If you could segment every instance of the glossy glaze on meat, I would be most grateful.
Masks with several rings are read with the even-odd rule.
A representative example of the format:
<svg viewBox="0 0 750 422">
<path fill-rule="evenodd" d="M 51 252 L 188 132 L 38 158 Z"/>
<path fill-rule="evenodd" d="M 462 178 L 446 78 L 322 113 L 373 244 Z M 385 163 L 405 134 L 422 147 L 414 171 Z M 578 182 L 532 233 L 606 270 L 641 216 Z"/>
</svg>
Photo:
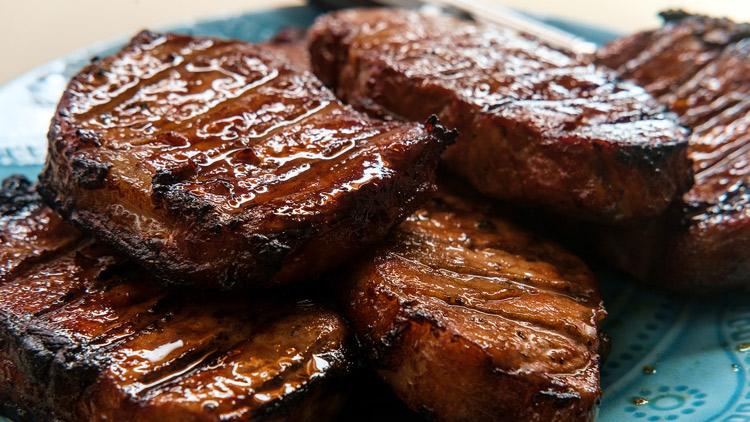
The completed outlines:
<svg viewBox="0 0 750 422">
<path fill-rule="evenodd" d="M 269 293 L 265 299 L 163 288 L 141 269 L 66 225 L 38 200 L 25 181 L 4 184 L 3 198 L 14 198 L 18 206 L 26 198 L 30 200 L 10 212 L 3 204 L 0 231 L 3 242 L 0 283 L 0 403 L 23 419 L 74 421 L 306 421 L 331 420 L 344 404 L 344 390 L 353 365 L 352 340 L 343 318 L 327 307 L 293 294 Z M 26 262 L 8 258 L 10 249 Z"/>
<path fill-rule="evenodd" d="M 554 422 L 593 421 L 599 394 L 599 324 L 605 315 L 594 276 L 583 262 L 562 248 L 523 229 L 473 199 L 442 190 L 430 205 L 418 211 L 397 227 L 384 245 L 376 250 L 373 257 L 358 264 L 343 290 L 346 313 L 378 373 L 411 408 L 436 421 L 537 421 Z"/>
<path fill-rule="evenodd" d="M 426 124 L 389 122 L 369 118 L 341 103 L 313 75 L 295 69 L 267 48 L 242 42 L 143 32 L 120 52 L 91 64 L 72 79 L 57 109 L 49 133 L 50 152 L 46 168 L 40 178 L 40 191 L 47 202 L 67 219 L 105 243 L 112 246 L 168 281 L 223 288 L 300 282 L 333 267 L 383 236 L 431 195 L 438 156 L 453 138 L 433 119 Z"/>
<path fill-rule="evenodd" d="M 634 85 L 619 81 L 612 71 L 594 66 L 506 29 L 405 10 L 379 9 L 334 12 L 319 19 L 310 30 L 313 70 L 346 101 L 370 112 L 419 121 L 435 113 L 445 126 L 459 129 L 458 143 L 445 152 L 443 163 L 485 194 L 505 200 L 534 205 L 580 218 L 612 224 L 657 217 L 690 186 L 690 164 L 686 157 L 686 133 L 649 94 Z"/>
<path fill-rule="evenodd" d="M 665 21 L 665 25 L 658 29 L 641 32 L 620 38 L 606 45 L 596 53 L 595 61 L 616 70 L 619 75 L 640 85 L 662 102 L 673 95 L 677 89 L 720 55 L 726 46 L 750 35 L 750 24 L 737 24 L 729 20 L 690 15 L 680 11 L 668 11 L 661 14 Z"/>
<path fill-rule="evenodd" d="M 622 38 L 604 47 L 598 54 L 598 60 L 615 67 L 624 76 L 643 84 L 679 115 L 683 123 L 693 130 L 689 140 L 689 154 L 694 164 L 695 184 L 683 197 L 682 203 L 678 204 L 664 218 L 641 229 L 624 233 L 603 231 L 599 240 L 608 254 L 622 267 L 642 279 L 670 288 L 685 290 L 699 290 L 746 286 L 750 283 L 750 25 L 734 23 L 728 20 L 672 13 L 663 28 Z"/>
</svg>

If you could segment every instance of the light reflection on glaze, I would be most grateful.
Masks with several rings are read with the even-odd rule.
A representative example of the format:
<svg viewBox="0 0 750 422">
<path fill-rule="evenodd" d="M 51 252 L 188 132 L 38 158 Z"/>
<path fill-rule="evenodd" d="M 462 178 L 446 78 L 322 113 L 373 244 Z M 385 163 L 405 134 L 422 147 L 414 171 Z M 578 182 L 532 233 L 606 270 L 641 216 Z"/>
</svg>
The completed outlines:
<svg viewBox="0 0 750 422">
<path fill-rule="evenodd" d="M 324 185 L 314 201 L 319 207 L 337 199 L 339 195 L 392 174 L 389 169 L 376 169 L 371 163 L 389 164 L 377 153 L 388 145 L 373 141 L 395 124 L 371 121 L 341 105 L 316 79 L 273 61 L 257 46 L 214 40 L 197 44 L 188 42 L 186 38 L 163 39 L 159 37 L 145 48 L 131 47 L 114 59 L 97 63 L 70 92 L 76 99 L 69 110 L 84 122 L 83 128 L 93 130 L 107 149 L 102 160 L 113 162 L 110 173 L 150 196 L 149 180 L 159 171 L 177 171 L 186 166 L 194 169 L 168 188 L 173 192 L 181 192 L 205 199 L 221 213 L 233 214 L 278 197 L 284 197 L 300 190 L 297 180 L 324 180 L 323 175 L 335 171 L 352 182 L 327 189 Z M 134 220 L 139 227 L 154 224 L 124 209 L 112 209 L 118 218 Z M 289 208 L 306 213 L 307 203 Z M 359 157 L 369 153 L 374 159 L 365 163 Z M 102 74 L 96 66 L 107 69 Z"/>
<path fill-rule="evenodd" d="M 426 17 L 421 13 L 402 11 L 357 10 L 337 13 L 343 31 L 355 26 L 356 32 L 346 42 L 351 44 L 350 51 L 370 51 L 375 48 L 384 63 L 357 63 L 360 69 L 385 65 L 407 78 L 421 81 L 426 89 L 456 93 L 460 101 L 473 105 L 484 113 L 504 114 L 504 108 L 524 107 L 547 116 L 547 120 L 533 122 L 532 126 L 553 131 L 559 130 L 549 118 L 564 119 L 566 115 L 578 117 L 569 121 L 570 129 L 578 128 L 590 135 L 627 143 L 656 142 L 648 135 L 619 125 L 630 120 L 646 120 L 663 108 L 647 92 L 633 84 L 619 81 L 613 71 L 587 64 L 576 58 L 507 29 L 495 26 L 464 22 L 444 15 Z M 674 121 L 665 119 L 670 125 L 661 137 L 668 140 L 684 139 Z M 613 125 L 613 130 L 594 132 L 595 126 L 607 123 Z M 396 113 L 412 118 L 415 110 L 400 110 L 396 104 Z M 662 125 L 652 124 L 652 132 L 661 133 Z"/>
<path fill-rule="evenodd" d="M 251 324 L 247 325 L 237 324 L 235 318 L 247 318 L 247 308 L 229 305 L 230 319 L 224 322 L 205 320 L 199 315 L 191 316 L 178 324 L 170 323 L 163 330 L 144 333 L 142 339 L 135 338 L 127 344 L 152 344 L 157 346 L 146 349 L 124 345 L 115 354 L 107 374 L 108 382 L 114 382 L 117 388 L 125 394 L 124 399 L 139 397 L 148 407 L 175 406 L 200 412 L 209 407 L 219 418 L 231 415 L 251 413 L 264 404 L 277 401 L 298 391 L 313 378 L 324 376 L 342 360 L 339 348 L 346 335 L 341 318 L 307 300 L 296 305 L 274 306 L 269 320 L 260 325 Z M 198 324 L 208 327 L 216 324 L 214 333 L 232 347 L 220 346 L 206 349 L 193 341 L 172 340 L 181 325 L 197 318 Z M 269 314 L 262 304 L 257 312 Z M 186 361 L 179 357 L 194 356 Z M 211 310 L 213 301 L 205 305 Z M 246 309 L 234 315 L 234 310 Z M 228 330 L 227 325 L 238 327 Z M 209 340 L 212 345 L 222 344 Z"/>
<path fill-rule="evenodd" d="M 145 350 L 139 351 L 139 356 L 146 359 L 152 363 L 156 363 L 160 362 L 166 358 L 170 353 L 179 348 L 185 346 L 181 339 L 177 341 L 161 345 L 155 349 L 151 350 Z"/>
<path fill-rule="evenodd" d="M 328 386 L 325 381 L 302 391 L 311 379 L 341 374 L 352 361 L 348 354 L 349 332 L 343 319 L 336 313 L 309 300 L 294 302 L 288 298 L 256 299 L 236 295 L 208 294 L 195 303 L 191 292 L 165 288 L 131 265 L 117 266 L 127 261 L 92 241 L 84 241 L 47 207 L 14 216 L 14 222 L 0 215 L 0 236 L 4 242 L 25 241 L 30 255 L 41 255 L 45 249 L 53 252 L 40 262 L 32 263 L 29 271 L 7 274 L 0 286 L 0 314 L 8 315 L 39 332 L 39 347 L 66 351 L 58 354 L 53 365 L 85 366 L 88 376 L 80 387 L 72 386 L 73 394 L 85 389 L 90 396 L 77 411 L 85 412 L 77 420 L 122 420 L 124 414 L 135 420 L 161 421 L 165 411 L 205 418 L 207 411 L 216 411 L 208 420 L 221 420 L 221 415 L 259 413 L 266 415 L 269 409 L 258 410 L 263 403 L 271 402 L 273 406 L 286 406 L 289 394 L 295 394 L 288 406 L 294 407 Z M 66 367 L 55 367 L 62 371 L 75 370 Z"/>
</svg>

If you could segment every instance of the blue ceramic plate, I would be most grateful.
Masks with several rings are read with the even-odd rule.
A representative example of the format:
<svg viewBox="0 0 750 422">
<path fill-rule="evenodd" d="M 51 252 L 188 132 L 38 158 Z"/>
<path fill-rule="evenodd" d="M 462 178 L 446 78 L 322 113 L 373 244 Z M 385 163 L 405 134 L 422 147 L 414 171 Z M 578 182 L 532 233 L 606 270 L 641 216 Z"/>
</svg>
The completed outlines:
<svg viewBox="0 0 750 422">
<path fill-rule="evenodd" d="M 750 422 L 750 293 L 744 292 L 714 296 L 686 297 L 645 288 L 612 270 L 602 269 L 598 271 L 609 316 L 603 326 L 612 338 L 612 353 L 602 369 L 603 395 L 599 412 L 599 422 L 639 421 Z M 88 62 L 90 57 L 115 52 L 125 40 L 95 45 L 46 64 L 29 72 L 0 88 L 0 178 L 19 172 L 36 179 L 46 152 L 46 131 L 56 103 L 68 79 Z M 312 7 L 298 7 L 195 21 L 164 29 L 178 32 L 240 39 L 256 42 L 269 38 L 281 28 L 292 25 L 308 26 L 320 11 Z M 558 19 L 536 16 L 543 21 L 598 43 L 606 42 L 617 35 L 613 32 Z"/>
</svg>

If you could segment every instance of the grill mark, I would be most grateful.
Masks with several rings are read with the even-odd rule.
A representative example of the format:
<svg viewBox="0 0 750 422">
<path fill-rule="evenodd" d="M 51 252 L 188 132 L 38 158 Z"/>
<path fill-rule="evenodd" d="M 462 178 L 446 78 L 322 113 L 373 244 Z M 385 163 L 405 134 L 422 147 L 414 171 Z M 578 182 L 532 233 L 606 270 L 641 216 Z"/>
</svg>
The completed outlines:
<svg viewBox="0 0 750 422">
<path fill-rule="evenodd" d="M 157 390 L 161 390 L 179 382 L 190 375 L 199 371 L 201 366 L 208 362 L 210 357 L 218 351 L 209 347 L 195 349 L 187 352 L 169 365 L 159 369 L 145 376 L 142 382 L 145 383 L 134 392 L 136 396 L 145 397 L 150 395 Z M 206 350 L 202 355 L 201 350 Z M 196 359 L 195 360 L 195 356 L 200 356 Z"/>
<path fill-rule="evenodd" d="M 89 338 L 82 333 L 80 342 L 88 344 L 94 350 L 99 350 L 125 340 L 125 338 L 152 324 L 167 313 L 151 312 L 157 303 L 166 296 L 162 292 L 154 296 L 147 295 L 125 305 L 117 307 L 118 315 L 128 311 L 126 309 L 142 308 L 139 312 L 133 315 L 128 320 L 123 320 L 111 326 L 104 331 Z M 129 274 L 119 277 L 111 280 L 114 285 L 108 286 L 104 289 L 92 294 L 80 296 L 77 300 L 70 302 L 64 306 L 70 306 L 74 309 L 80 309 L 80 305 L 85 304 L 87 299 L 91 297 L 103 298 L 109 290 L 117 286 L 130 285 Z M 61 330 L 76 332 L 76 328 L 64 327 L 58 322 L 51 325 L 56 326 Z M 39 320 L 50 321 L 54 319 L 53 313 L 49 313 Z M 55 311 L 54 313 L 63 311 L 64 307 Z M 130 334 L 122 334 L 130 330 Z M 92 309 L 82 308 L 88 311 Z M 94 322 L 85 321 L 89 324 Z"/>
<path fill-rule="evenodd" d="M 716 175 L 720 173 L 729 171 L 733 168 L 735 163 L 739 162 L 739 158 L 746 158 L 750 152 L 750 136 L 746 136 L 739 141 L 742 141 L 738 147 L 727 151 L 727 154 L 719 160 L 708 167 L 696 173 L 695 177 L 698 184 L 702 183 L 703 179 Z M 731 175 L 730 177 L 735 179 L 742 177 L 748 173 L 748 169 L 750 166 L 746 163 L 743 174 Z"/>
<path fill-rule="evenodd" d="M 225 338 L 221 335 L 217 336 L 216 341 L 211 344 L 193 351 L 196 356 L 201 356 L 199 359 L 183 368 L 175 362 L 164 368 L 164 373 L 150 375 L 150 379 L 160 377 L 146 387 L 138 391 L 138 395 L 145 398 L 153 397 L 188 378 L 206 372 L 211 372 L 221 367 L 227 359 L 232 357 L 231 352 L 253 342 L 256 337 L 267 332 L 273 332 L 268 328 L 279 322 L 284 322 L 285 312 L 293 308 L 286 307 L 281 309 L 275 308 L 259 317 L 251 324 L 243 324 L 241 332 L 236 334 L 231 329 L 221 333 L 230 335 Z M 281 383 L 293 377 L 304 364 L 295 362 L 294 364 L 286 368 L 274 377 L 266 379 L 261 384 L 252 386 L 252 390 L 255 394 L 275 388 L 276 384 Z M 305 363 L 313 355 L 313 351 L 318 346 L 326 342 L 326 338 L 321 332 L 315 342 L 299 353 L 306 358 Z M 174 369 L 173 375 L 166 373 Z"/>
<path fill-rule="evenodd" d="M 554 343 L 566 343 L 575 350 L 581 350 L 585 348 L 586 341 L 592 338 L 586 335 L 569 324 L 559 326 L 553 323 L 548 323 L 544 320 L 530 318 L 528 315 L 514 313 L 502 308 L 498 309 L 480 308 L 452 303 L 441 297 L 431 294 L 425 291 L 419 291 L 422 296 L 434 299 L 438 301 L 448 308 L 458 309 L 461 312 L 479 313 L 489 317 L 499 319 L 510 325 L 517 327 L 522 327 L 535 333 L 541 331 L 549 336 L 548 340 Z M 508 332 L 516 332 L 516 329 L 512 329 Z"/>
<path fill-rule="evenodd" d="M 294 118 L 285 120 L 275 125 L 257 136 L 248 136 L 246 137 L 254 141 L 247 144 L 248 147 L 260 144 L 265 139 L 270 138 L 283 131 L 290 126 L 302 126 L 310 120 L 323 117 L 342 109 L 343 107 L 338 104 L 334 101 L 323 99 L 320 104 L 299 116 Z"/>
<path fill-rule="evenodd" d="M 168 387 L 175 384 L 188 377 L 207 368 L 211 363 L 224 358 L 232 351 L 232 346 L 248 341 L 253 338 L 247 335 L 261 331 L 277 316 L 277 312 L 268 312 L 261 316 L 255 315 L 256 319 L 244 321 L 240 330 L 242 334 L 235 334 L 237 328 L 227 325 L 219 326 L 218 330 L 212 332 L 212 338 L 201 344 L 197 344 L 179 356 L 146 374 L 139 380 L 133 380 L 124 386 L 126 390 L 142 397 L 151 396 Z M 126 342 L 140 336 L 147 336 L 164 328 L 168 328 L 174 325 L 174 320 L 181 309 L 182 300 L 172 297 L 171 300 L 176 307 L 164 312 L 164 316 L 157 319 L 152 324 L 122 340 L 117 343 L 118 347 Z M 188 310 L 179 320 L 186 320 L 193 314 Z M 118 352 L 114 345 L 109 348 L 110 352 Z M 233 314 L 232 318 L 238 321 L 243 319 Z M 134 384 L 142 385 L 131 390 Z M 236 337 L 242 339 L 232 340 Z"/>
<path fill-rule="evenodd" d="M 648 48 L 639 52 L 636 56 L 626 61 L 617 71 L 621 78 L 626 79 L 635 79 L 650 93 L 661 103 L 664 104 L 664 98 L 670 95 L 674 90 L 669 87 L 679 85 L 685 82 L 684 80 L 676 79 L 671 82 L 669 86 L 663 87 L 663 89 L 655 89 L 655 85 L 659 85 L 663 83 L 664 79 L 659 79 L 646 82 L 637 78 L 633 78 L 633 74 L 641 71 L 643 65 L 649 65 L 660 58 L 664 53 L 673 50 L 676 43 L 683 43 L 686 41 L 700 42 L 691 30 L 688 34 L 682 34 L 679 38 L 659 36 L 659 31 L 656 31 L 657 36 L 651 38 L 657 42 L 651 42 L 647 44 Z M 720 55 L 716 51 L 714 57 L 702 64 L 696 65 L 694 72 L 696 73 L 700 72 L 710 64 L 717 60 Z M 683 79 L 690 75 L 682 75 Z M 668 30 L 667 35 L 672 31 Z"/>
<path fill-rule="evenodd" d="M 60 297 L 52 302 L 44 305 L 40 310 L 31 314 L 36 318 L 40 318 L 46 314 L 57 311 L 57 310 L 82 297 L 86 292 L 87 285 L 78 282 L 70 284 L 69 289 L 60 295 Z M 22 281 L 34 281 L 32 280 L 17 280 L 22 276 L 26 276 L 38 272 L 39 268 L 62 258 L 66 254 L 62 253 L 55 257 L 47 259 L 45 263 L 41 264 L 37 264 L 29 267 L 25 273 L 17 275 L 15 282 Z M 70 255 L 74 254 L 86 247 L 91 246 L 94 242 L 90 239 L 85 239 L 80 243 L 83 244 L 66 253 Z M 2 285 L 4 287 L 12 283 L 6 283 Z"/>
<path fill-rule="evenodd" d="M 505 278 L 504 275 L 494 276 L 480 275 L 469 272 L 470 268 L 466 268 L 464 272 L 457 268 L 455 269 L 441 268 L 416 260 L 407 258 L 399 254 L 393 254 L 394 257 L 402 261 L 417 267 L 426 268 L 433 273 L 440 273 L 442 277 L 447 280 L 451 278 L 456 279 L 460 279 L 466 277 L 482 280 L 486 280 L 494 284 L 510 283 L 515 286 L 519 292 L 530 294 L 529 289 L 533 289 L 579 303 L 582 302 L 570 294 L 547 285 L 536 285 L 525 283 L 514 278 Z M 529 281 L 539 281 L 543 282 L 547 280 L 536 278 L 529 278 Z M 424 272 L 417 270 L 416 273 Z"/>
<path fill-rule="evenodd" d="M 709 131 L 714 126 L 716 120 L 722 121 L 725 114 L 739 112 L 746 107 L 750 99 L 750 95 L 734 92 L 724 95 L 707 104 L 696 106 L 691 106 L 680 118 L 681 124 L 687 127 L 694 128 L 695 131 Z M 671 101 L 665 104 L 673 104 Z"/>
<path fill-rule="evenodd" d="M 740 183 L 737 188 L 729 192 L 724 193 L 714 202 L 702 202 L 690 203 L 684 210 L 683 223 L 711 224 L 721 224 L 726 221 L 735 223 L 746 216 L 750 217 L 750 189 L 747 185 Z"/>
<path fill-rule="evenodd" d="M 301 195 L 307 198 L 312 196 L 310 192 L 305 193 L 300 189 L 301 185 L 310 182 L 300 175 L 283 180 L 277 179 L 272 182 L 263 182 L 269 189 L 264 193 L 257 194 L 253 199 L 237 207 L 231 207 L 226 204 L 211 202 L 223 212 L 231 215 L 244 211 L 266 202 L 265 197 L 270 195 L 274 202 L 288 202 L 290 198 Z M 333 156 L 322 160 L 315 161 L 304 173 L 315 173 L 320 167 L 331 167 L 348 164 L 345 168 L 338 171 L 342 174 L 348 174 L 357 163 L 355 156 L 366 155 L 368 151 L 363 151 L 355 146 L 364 142 L 373 145 L 367 150 L 377 148 L 377 139 L 391 136 L 393 132 L 373 136 L 374 129 L 362 133 L 367 135 L 357 140 L 356 144 Z M 342 109 L 334 103 L 330 103 L 320 110 L 309 115 L 302 116 L 301 120 L 284 122 L 281 126 L 274 128 L 270 134 L 263 134 L 267 138 L 293 125 L 301 126 L 312 120 L 318 119 L 333 114 Z M 187 191 L 221 179 L 221 174 L 194 179 L 183 184 L 180 190 Z M 257 137 L 255 142 L 239 148 L 223 151 L 218 155 L 229 155 L 235 152 L 263 142 L 263 138 Z M 275 174 L 281 169 L 287 168 L 291 169 L 294 165 L 286 163 L 273 171 L 259 174 Z M 289 183 L 293 179 L 298 179 L 298 183 Z M 310 185 L 306 185 L 304 189 L 310 189 Z"/>
<path fill-rule="evenodd" d="M 536 281 L 540 283 L 539 285 L 528 284 L 521 274 L 508 273 L 497 271 L 498 277 L 511 277 L 506 280 L 511 281 L 515 284 L 543 290 L 551 293 L 555 293 L 575 300 L 574 294 L 578 294 L 588 296 L 590 292 L 577 289 L 576 284 L 571 281 L 561 279 L 554 281 L 537 277 L 528 277 L 529 281 Z M 459 267 L 453 267 L 444 269 L 447 271 L 451 271 L 457 274 L 464 275 L 488 278 L 495 278 L 487 274 L 491 274 L 491 270 L 486 270 L 484 275 L 474 274 L 467 272 L 465 273 L 461 272 Z M 440 236 L 430 237 L 430 240 L 444 247 L 457 247 L 451 241 Z M 509 251 L 500 248 L 501 244 L 490 248 L 505 253 L 524 256 L 517 252 Z M 431 268 L 437 270 L 437 267 L 423 262 L 403 257 L 405 259 Z M 539 256 L 535 254 L 534 257 L 541 261 L 546 261 Z M 420 248 L 425 248 L 425 242 L 421 242 Z M 434 251 L 440 249 L 436 246 L 430 248 Z M 479 268 L 473 268 L 474 272 L 480 270 Z"/>
<path fill-rule="evenodd" d="M 271 69 L 270 73 L 246 85 L 242 89 L 238 89 L 239 93 L 233 92 L 229 95 L 227 95 L 220 100 L 212 103 L 210 102 L 205 104 L 200 112 L 192 115 L 188 118 L 183 120 L 168 122 L 159 128 L 159 133 L 166 133 L 181 127 L 189 127 L 197 120 L 203 117 L 208 113 L 215 115 L 220 114 L 220 112 L 229 108 L 239 102 L 247 96 L 252 94 L 261 88 L 267 86 L 275 80 L 280 77 L 281 73 L 278 69 Z"/>
<path fill-rule="evenodd" d="M 719 143 L 712 149 L 708 151 L 700 151 L 702 150 L 691 151 L 691 157 L 696 161 L 694 165 L 696 172 L 696 177 L 703 173 L 709 173 L 713 172 L 712 168 L 723 165 L 726 161 L 731 159 L 736 156 L 737 151 L 745 148 L 750 141 L 750 137 L 746 133 L 742 133 L 733 140 Z M 750 126 L 750 121 L 744 117 L 736 118 L 736 114 L 746 111 L 750 106 L 750 101 L 740 104 L 727 110 L 720 115 L 704 124 L 696 128 L 692 136 L 694 140 L 690 142 L 697 147 L 701 146 L 701 138 L 709 140 L 715 140 L 720 137 L 726 136 L 728 132 L 737 129 L 737 123 L 742 124 L 744 119 L 744 125 Z M 722 130 L 716 134 L 711 130 L 719 126 Z M 707 159 L 699 159 L 703 156 L 712 156 Z M 703 168 L 698 167 L 705 164 Z"/>
<path fill-rule="evenodd" d="M 341 108 L 331 101 L 327 103 L 322 103 L 309 112 L 290 120 L 286 120 L 257 136 L 247 136 L 245 137 L 253 141 L 246 144 L 238 145 L 231 145 L 227 148 L 218 152 L 216 156 L 210 157 L 208 161 L 215 162 L 220 162 L 225 159 L 231 154 L 239 151 L 259 144 L 269 138 L 293 125 L 302 126 L 310 120 L 332 114 Z M 215 179 L 206 179 L 205 181 Z"/>
<path fill-rule="evenodd" d="M 344 169 L 337 170 L 342 174 L 348 174 L 357 163 L 356 156 L 367 156 L 369 151 L 364 151 L 355 147 L 347 148 L 345 152 L 338 154 L 332 159 L 315 162 L 313 167 L 311 166 L 308 172 L 324 166 L 329 167 L 335 167 L 342 164 L 347 164 Z M 300 184 L 307 183 L 302 177 L 297 185 L 285 184 L 289 188 L 284 192 L 277 190 L 275 192 L 280 201 L 286 201 L 288 198 L 300 195 L 309 196 L 309 193 L 302 192 L 298 189 Z M 375 133 L 370 133 L 367 136 L 357 140 L 357 144 L 367 142 L 371 148 L 367 149 L 377 149 L 378 139 L 391 137 L 392 133 L 391 131 L 379 135 L 371 136 Z M 370 132 L 376 132 L 372 128 Z M 337 190 L 341 187 L 338 185 Z"/>
<path fill-rule="evenodd" d="M 162 362 L 160 367 L 149 368 L 149 372 L 136 379 L 128 379 L 125 384 L 119 384 L 116 380 L 112 380 L 126 395 L 133 394 L 140 396 L 164 383 L 172 381 L 178 381 L 183 372 L 189 372 L 202 363 L 204 359 L 214 351 L 220 333 L 213 332 L 211 338 L 203 344 L 198 344 L 186 350 L 180 355 L 173 358 L 168 362 Z M 128 340 L 133 340 L 160 332 L 164 328 L 170 327 L 176 316 L 176 313 L 167 313 L 152 324 L 130 336 Z M 113 345 L 107 354 L 110 359 L 112 354 L 116 354 L 121 350 L 118 346 L 125 346 L 128 341 L 124 340 L 117 344 L 117 349 Z M 111 365 L 105 369 L 105 374 L 111 370 Z"/>
<path fill-rule="evenodd" d="M 81 113 L 78 113 L 79 119 L 89 119 L 112 111 L 117 107 L 123 104 L 134 97 L 139 92 L 146 88 L 154 86 L 157 83 L 166 79 L 172 71 L 179 69 L 184 69 L 187 65 L 192 63 L 192 59 L 206 51 L 204 50 L 192 50 L 190 54 L 182 55 L 182 60 L 177 63 L 173 62 L 169 63 L 167 67 L 151 75 L 144 78 L 140 75 L 135 75 L 133 80 L 117 88 L 118 93 L 115 95 L 107 95 L 107 101 L 93 105 L 87 110 Z M 146 55 L 153 58 L 157 53 L 153 51 L 142 49 L 139 45 L 137 54 Z M 219 51 L 223 52 L 227 50 L 231 50 L 232 45 L 222 45 Z M 109 61 L 100 65 L 116 65 L 117 63 L 113 61 Z M 121 68 L 126 66 L 125 60 L 120 59 L 123 63 L 118 64 Z M 87 93 L 85 97 L 91 97 L 93 93 Z M 143 86 L 145 82 L 151 82 L 149 85 Z M 218 53 L 211 58 L 219 57 Z M 75 105 L 81 106 L 76 100 Z M 168 64 L 162 61 L 162 65 Z M 124 86 L 130 86 L 123 90 Z M 213 53 L 215 49 L 210 50 Z"/>
<path fill-rule="evenodd" d="M 36 267 L 44 266 L 58 260 L 65 255 L 84 248 L 94 243 L 91 240 L 83 238 L 80 234 L 64 245 L 51 250 L 45 251 L 40 255 L 32 257 L 28 257 L 20 262 L 17 266 L 4 274 L 0 275 L 0 288 L 6 284 L 10 284 L 19 278 L 37 272 Z"/>
<path fill-rule="evenodd" d="M 107 354 L 115 350 L 122 344 L 138 336 L 156 329 L 161 321 L 168 319 L 170 315 L 174 315 L 182 306 L 175 298 L 162 292 L 154 301 L 153 305 L 140 314 L 122 323 L 91 339 L 89 344 L 95 352 L 100 353 Z M 122 336 L 114 335 L 113 334 L 130 324 L 132 324 L 132 332 Z M 115 337 L 114 341 L 106 339 L 109 337 Z M 146 298 L 142 303 L 152 299 Z M 136 320 L 136 324 L 132 323 Z"/>
</svg>

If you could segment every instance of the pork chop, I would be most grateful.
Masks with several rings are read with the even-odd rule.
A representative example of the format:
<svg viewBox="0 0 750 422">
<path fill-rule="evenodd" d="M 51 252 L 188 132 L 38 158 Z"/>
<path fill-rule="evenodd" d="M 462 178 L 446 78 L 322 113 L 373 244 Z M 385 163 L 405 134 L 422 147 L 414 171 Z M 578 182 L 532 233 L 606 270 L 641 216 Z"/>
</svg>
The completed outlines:
<svg viewBox="0 0 750 422">
<path fill-rule="evenodd" d="M 331 420 L 344 404 L 346 383 L 355 364 L 352 339 L 343 318 L 330 308 L 301 295 L 273 293 L 262 299 L 218 293 L 188 292 L 184 289 L 166 289 L 125 258 L 75 231 L 44 205 L 26 183 L 15 180 L 4 183 L 0 235 L 3 241 L 0 283 L 0 399 L 5 411 L 27 420 L 64 421 L 308 421 Z"/>
<path fill-rule="evenodd" d="M 599 395 L 599 325 L 605 315 L 595 278 L 583 262 L 552 242 L 538 237 L 473 199 L 443 190 L 432 203 L 418 211 L 396 228 L 385 244 L 356 266 L 343 288 L 345 311 L 373 366 L 386 383 L 414 410 L 436 421 L 535 421 L 556 422 L 593 421 Z"/>
<path fill-rule="evenodd" d="M 522 204 L 538 206 L 579 218 L 610 224 L 629 223 L 658 216 L 691 185 L 691 171 L 687 156 L 686 132 L 673 117 L 643 89 L 619 80 L 613 71 L 596 67 L 509 29 L 469 22 L 451 17 L 397 9 L 357 9 L 335 12 L 319 18 L 310 30 L 312 63 L 315 73 L 345 101 L 379 115 L 389 115 L 411 120 L 422 120 L 435 113 L 445 126 L 459 129 L 458 143 L 443 154 L 443 164 L 485 195 Z"/>
<path fill-rule="evenodd" d="M 728 20 L 673 12 L 665 15 L 668 19 L 662 28 L 624 37 L 604 47 L 597 55 L 599 62 L 614 66 L 622 76 L 643 84 L 679 115 L 682 122 L 693 130 L 689 140 L 689 154 L 694 166 L 695 184 L 664 217 L 639 229 L 623 231 L 605 229 L 597 232 L 597 241 L 601 249 L 622 268 L 643 280 L 660 286 L 683 291 L 715 290 L 750 285 L 750 24 L 737 24 Z"/>
<path fill-rule="evenodd" d="M 170 282 L 224 288 L 302 282 L 344 261 L 363 248 L 377 241 L 427 199 L 434 192 L 433 179 L 438 157 L 452 138 L 433 118 L 425 124 L 376 121 L 344 105 L 311 74 L 295 68 L 264 47 L 236 41 L 142 32 L 118 53 L 91 64 L 72 78 L 60 102 L 50 128 L 48 161 L 40 179 L 40 192 L 47 202 L 73 224 Z"/>
</svg>

